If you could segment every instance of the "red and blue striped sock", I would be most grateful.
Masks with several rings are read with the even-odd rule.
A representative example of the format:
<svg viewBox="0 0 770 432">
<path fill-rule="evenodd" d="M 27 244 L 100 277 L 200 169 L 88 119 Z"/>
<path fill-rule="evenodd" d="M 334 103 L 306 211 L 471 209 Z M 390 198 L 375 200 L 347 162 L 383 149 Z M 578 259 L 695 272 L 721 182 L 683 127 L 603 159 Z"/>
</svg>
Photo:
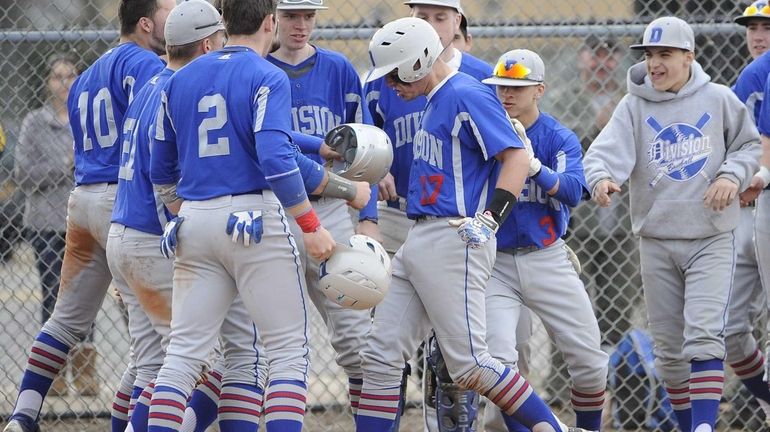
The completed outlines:
<svg viewBox="0 0 770 432">
<path fill-rule="evenodd" d="M 68 352 L 72 347 L 50 335 L 41 331 L 33 343 L 26 368 L 22 378 L 19 393 L 13 414 L 22 414 L 35 421 L 39 416 L 43 401 L 52 384 L 53 380 L 66 363 Z"/>
<path fill-rule="evenodd" d="M 302 429 L 306 405 L 306 399 L 307 389 L 306 385 L 303 381 L 295 380 L 274 380 L 269 383 L 266 392 L 264 412 L 266 428 L 267 432 L 300 432 Z"/>
<path fill-rule="evenodd" d="M 356 418 L 360 399 L 363 382 L 363 378 L 348 378 L 349 388 L 349 396 L 352 414 L 354 419 Z"/>
<path fill-rule="evenodd" d="M 255 385 L 240 383 L 233 383 L 222 386 L 218 409 L 219 422 L 220 432 L 258 431 L 262 410 L 264 391 Z"/>
<path fill-rule="evenodd" d="M 667 384 L 666 389 L 673 410 L 681 431 L 690 431 L 692 423 L 692 415 L 689 385 L 689 381 L 685 381 L 684 383 L 674 385 L 672 384 Z"/>
<path fill-rule="evenodd" d="M 130 418 L 130 422 L 133 432 L 146 432 L 148 429 L 148 421 L 151 404 L 155 388 L 155 382 L 151 381 L 144 389 L 142 389 L 137 398 Z"/>
<path fill-rule="evenodd" d="M 138 400 L 141 395 L 143 388 L 141 387 L 135 386 L 137 387 L 133 387 L 129 402 L 128 416 L 130 420 Z"/>
<path fill-rule="evenodd" d="M 193 392 L 184 414 L 181 431 L 186 432 L 204 432 L 217 420 L 217 409 L 221 392 L 222 384 L 221 382 L 222 376 L 217 370 L 212 370 L 206 374 L 206 378 L 203 382 L 199 384 Z"/>
<path fill-rule="evenodd" d="M 544 423 L 548 424 L 556 431 L 561 431 L 560 423 L 553 414 L 550 409 L 544 402 L 533 390 L 525 379 L 518 373 L 506 367 L 497 383 L 484 395 L 500 408 L 507 426 L 512 428 L 521 424 L 531 429 L 536 425 Z M 513 418 L 517 421 L 509 424 Z"/>
<path fill-rule="evenodd" d="M 759 400 L 770 403 L 770 392 L 767 381 L 764 380 L 764 371 L 765 359 L 758 347 L 754 352 L 746 358 L 738 362 L 732 363 L 730 365 L 736 375 L 750 392 Z"/>
<path fill-rule="evenodd" d="M 125 389 L 121 383 L 113 398 L 113 402 L 111 410 L 111 432 L 124 432 L 128 424 L 131 395 L 131 388 Z"/>
<path fill-rule="evenodd" d="M 400 392 L 400 385 L 394 387 L 382 389 L 375 389 L 367 388 L 365 382 L 362 387 L 358 408 L 356 420 L 356 431 L 361 432 L 389 431 L 394 427 L 399 410 Z"/>
<path fill-rule="evenodd" d="M 148 432 L 176 432 L 180 430 L 186 405 L 187 399 L 186 395 L 179 390 L 169 386 L 159 385 L 155 387 L 152 397 L 148 419 Z"/>
<path fill-rule="evenodd" d="M 712 359 L 703 361 L 695 360 L 691 361 L 690 390 L 690 396 L 692 408 L 692 423 L 693 430 L 699 432 L 703 431 L 708 432 L 713 431 L 716 423 L 719 408 L 719 404 L 722 394 L 724 383 L 723 361 L 719 359 Z"/>
<path fill-rule="evenodd" d="M 605 401 L 605 388 L 597 389 L 580 389 L 572 388 L 571 393 L 572 406 L 576 416 L 576 426 L 587 430 L 596 431 L 601 430 L 601 426 L 602 414 Z"/>
</svg>

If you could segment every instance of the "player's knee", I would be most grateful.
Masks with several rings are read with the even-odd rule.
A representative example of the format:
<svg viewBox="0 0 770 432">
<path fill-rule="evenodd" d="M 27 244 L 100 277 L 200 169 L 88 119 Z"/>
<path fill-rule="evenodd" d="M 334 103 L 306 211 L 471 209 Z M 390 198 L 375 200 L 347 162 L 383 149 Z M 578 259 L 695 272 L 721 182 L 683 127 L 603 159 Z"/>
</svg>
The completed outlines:
<svg viewBox="0 0 770 432">
<path fill-rule="evenodd" d="M 710 359 L 725 359 L 725 342 L 724 338 L 717 335 L 703 335 L 698 337 L 686 340 L 683 346 L 682 356 L 688 363 L 695 359 L 699 360 Z"/>
<path fill-rule="evenodd" d="M 680 358 L 668 358 L 656 357 L 655 362 L 656 371 L 664 382 L 670 387 L 678 385 L 689 380 L 690 374 L 690 364 Z"/>
<path fill-rule="evenodd" d="M 475 391 L 483 395 L 492 388 L 499 379 L 501 370 L 503 366 L 499 363 L 500 369 L 493 367 L 492 362 L 486 362 L 480 361 L 479 364 L 474 364 L 473 366 L 461 371 L 454 371 L 450 368 L 449 372 L 455 382 L 463 388 Z"/>
<path fill-rule="evenodd" d="M 586 390 L 601 390 L 605 388 L 607 383 L 608 369 L 608 364 L 606 363 L 590 366 L 585 368 L 578 373 L 570 374 L 570 379 L 571 377 L 574 388 Z"/>
<path fill-rule="evenodd" d="M 731 363 L 736 363 L 744 360 L 755 352 L 757 348 L 757 341 L 749 331 L 739 333 L 730 335 L 725 337 L 726 362 Z"/>
<path fill-rule="evenodd" d="M 42 331 L 70 347 L 70 348 L 85 339 L 90 328 L 83 332 L 76 331 L 68 326 L 61 324 L 53 315 L 43 326 Z"/>
</svg>

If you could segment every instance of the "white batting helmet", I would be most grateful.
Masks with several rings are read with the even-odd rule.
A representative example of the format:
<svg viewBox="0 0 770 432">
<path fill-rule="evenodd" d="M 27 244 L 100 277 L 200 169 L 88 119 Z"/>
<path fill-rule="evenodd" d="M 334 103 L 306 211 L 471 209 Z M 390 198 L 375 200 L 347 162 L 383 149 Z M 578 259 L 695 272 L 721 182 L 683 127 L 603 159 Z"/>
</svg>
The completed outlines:
<svg viewBox="0 0 770 432">
<path fill-rule="evenodd" d="M 390 280 L 390 258 L 381 244 L 375 240 L 365 235 L 352 235 L 349 241 L 349 245 L 337 244 L 335 251 L 329 259 L 321 263 L 319 271 L 320 285 L 327 298 L 345 308 L 360 310 L 370 309 L 380 303 L 388 291 Z"/>
<path fill-rule="evenodd" d="M 373 184 L 378 183 L 389 172 L 393 159 L 393 151 L 390 139 L 386 133 L 375 126 L 355 123 L 339 125 L 327 133 L 325 140 L 327 145 L 343 156 L 344 161 L 332 161 L 331 170 L 346 179 L 354 181 L 363 181 Z"/>
<path fill-rule="evenodd" d="M 412 17 L 398 19 L 387 24 L 375 33 L 370 42 L 369 51 L 372 69 L 366 79 L 367 82 L 375 80 L 397 69 L 399 78 L 403 81 L 409 83 L 417 81 L 427 75 L 432 68 L 435 61 L 444 50 L 439 37 L 435 30 L 427 21 Z"/>
<path fill-rule="evenodd" d="M 323 5 L 323 0 L 279 0 L 276 9 L 279 10 L 324 10 L 329 9 Z"/>
</svg>

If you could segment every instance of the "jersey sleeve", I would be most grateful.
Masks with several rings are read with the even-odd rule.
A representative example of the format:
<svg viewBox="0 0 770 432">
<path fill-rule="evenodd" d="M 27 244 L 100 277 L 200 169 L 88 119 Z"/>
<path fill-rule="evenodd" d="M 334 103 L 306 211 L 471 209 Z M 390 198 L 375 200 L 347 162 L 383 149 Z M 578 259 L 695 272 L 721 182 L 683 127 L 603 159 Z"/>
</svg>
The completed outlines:
<svg viewBox="0 0 770 432">
<path fill-rule="evenodd" d="M 482 152 L 486 161 L 493 158 L 499 153 L 509 148 L 524 148 L 524 144 L 515 132 L 501 105 L 492 92 L 483 87 L 483 91 L 479 91 L 471 97 L 462 97 L 461 109 L 454 123 L 460 122 L 462 126 L 459 131 L 460 143 L 476 143 Z"/>
<path fill-rule="evenodd" d="M 344 85 L 345 101 L 345 123 L 355 123 L 374 124 L 366 102 L 366 98 L 359 78 L 354 68 L 349 62 L 344 62 L 345 72 L 344 76 L 346 81 Z"/>
<path fill-rule="evenodd" d="M 380 128 L 382 128 L 384 124 L 384 117 L 379 105 L 381 92 L 380 91 L 380 80 L 376 80 L 372 82 L 368 82 L 364 85 L 363 92 L 365 96 L 365 102 L 372 119 L 372 124 Z"/>
<path fill-rule="evenodd" d="M 252 121 L 256 152 L 259 163 L 268 182 L 291 174 L 297 170 L 295 148 L 290 142 L 291 131 L 290 116 L 286 114 L 291 111 L 290 97 L 291 93 L 288 77 L 281 71 L 269 74 L 252 89 Z M 275 140 L 265 140 L 258 134 L 263 131 L 274 131 L 285 134 L 285 139 Z"/>
<path fill-rule="evenodd" d="M 770 137 L 770 102 L 768 103 L 763 103 L 761 108 L 759 117 L 757 125 L 760 133 L 765 136 Z M 770 84 L 770 74 L 764 84 L 763 93 L 763 100 L 767 100 L 770 101 L 770 87 L 767 85 Z"/>
<path fill-rule="evenodd" d="M 584 195 L 588 193 L 582 160 L 582 149 L 579 140 L 575 134 L 570 131 L 567 133 L 560 133 L 555 135 L 555 150 L 550 156 L 547 166 L 557 173 L 559 180 L 559 188 L 553 197 L 561 202 L 571 207 L 577 206 Z"/>
<path fill-rule="evenodd" d="M 760 108 L 764 99 L 765 80 L 758 74 L 754 72 L 755 68 L 747 67 L 741 73 L 732 89 L 738 98 L 747 108 L 752 115 L 758 114 L 757 107 L 758 103 Z M 758 117 L 755 121 L 759 121 Z"/>
<path fill-rule="evenodd" d="M 629 177 L 636 163 L 636 147 L 630 143 L 635 143 L 633 124 L 628 102 L 629 95 L 623 98 L 614 111 L 609 121 L 589 147 L 583 161 L 587 183 L 591 192 L 600 180 L 611 179 L 619 185 L 623 184 Z"/>
<path fill-rule="evenodd" d="M 174 184 L 178 182 L 179 178 L 178 151 L 176 140 L 176 134 L 170 116 L 168 109 L 168 103 L 167 88 L 161 92 L 161 101 L 155 121 L 154 133 L 151 137 L 150 149 L 152 149 L 150 159 L 150 179 L 153 184 L 162 185 Z"/>
</svg>

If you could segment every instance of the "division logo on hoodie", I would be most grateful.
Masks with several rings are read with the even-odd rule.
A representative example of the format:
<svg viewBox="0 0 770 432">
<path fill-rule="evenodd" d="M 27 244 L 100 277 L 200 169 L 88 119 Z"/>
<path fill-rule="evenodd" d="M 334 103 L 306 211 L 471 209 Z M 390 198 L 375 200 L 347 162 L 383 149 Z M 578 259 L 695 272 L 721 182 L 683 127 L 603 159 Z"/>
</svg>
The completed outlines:
<svg viewBox="0 0 770 432">
<path fill-rule="evenodd" d="M 649 146 L 648 153 L 648 164 L 655 173 L 655 177 L 649 182 L 652 188 L 665 176 L 675 181 L 686 181 L 699 174 L 706 165 L 712 151 L 710 137 L 703 134 L 702 129 L 711 119 L 710 114 L 704 113 L 695 125 L 683 123 L 674 123 L 663 128 L 655 118 L 651 116 L 647 118 L 646 122 L 657 134 Z"/>
</svg>

